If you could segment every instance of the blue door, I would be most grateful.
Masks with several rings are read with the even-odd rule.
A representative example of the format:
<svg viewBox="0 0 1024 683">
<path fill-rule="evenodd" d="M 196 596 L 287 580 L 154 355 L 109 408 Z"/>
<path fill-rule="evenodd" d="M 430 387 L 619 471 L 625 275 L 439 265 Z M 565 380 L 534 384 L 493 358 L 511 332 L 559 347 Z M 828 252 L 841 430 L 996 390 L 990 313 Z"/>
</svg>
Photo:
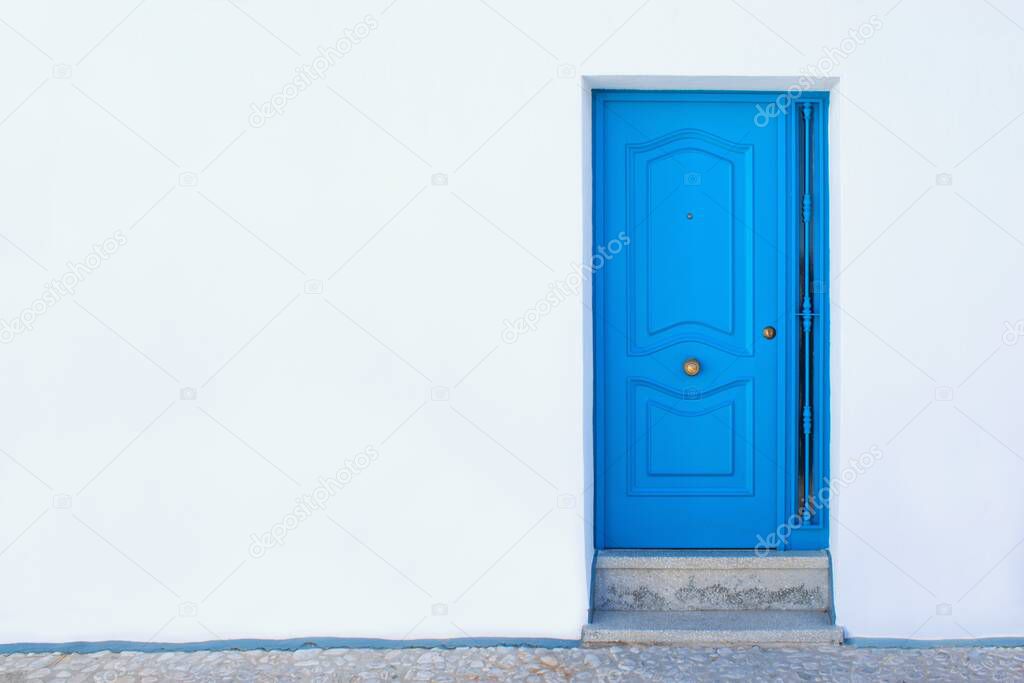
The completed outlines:
<svg viewBox="0 0 1024 683">
<path fill-rule="evenodd" d="M 797 378 L 800 329 L 793 304 L 799 295 L 799 219 L 794 220 L 797 181 L 791 169 L 799 150 L 792 145 L 795 110 L 764 114 L 776 93 L 594 92 L 594 245 L 595 251 L 594 292 L 597 547 L 612 548 L 753 548 L 769 538 L 786 516 L 789 454 L 794 451 L 794 388 Z"/>
</svg>

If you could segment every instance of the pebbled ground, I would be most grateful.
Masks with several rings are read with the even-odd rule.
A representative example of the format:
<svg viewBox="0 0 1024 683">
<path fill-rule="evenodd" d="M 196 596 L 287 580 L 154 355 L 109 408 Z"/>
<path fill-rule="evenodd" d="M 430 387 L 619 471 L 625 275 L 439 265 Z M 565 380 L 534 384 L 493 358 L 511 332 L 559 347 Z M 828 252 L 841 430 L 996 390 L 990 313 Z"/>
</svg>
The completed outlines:
<svg viewBox="0 0 1024 683">
<path fill-rule="evenodd" d="M 44 681 L 117 683 L 171 681 L 346 681 L 598 681 L 603 682 L 722 680 L 757 681 L 1024 681 L 1024 648 L 881 649 L 823 646 L 800 648 L 726 648 L 628 647 L 547 649 L 506 647 L 441 649 L 310 649 L 295 651 L 206 651 L 186 653 L 15 654 L 0 656 L 0 681 Z"/>
</svg>

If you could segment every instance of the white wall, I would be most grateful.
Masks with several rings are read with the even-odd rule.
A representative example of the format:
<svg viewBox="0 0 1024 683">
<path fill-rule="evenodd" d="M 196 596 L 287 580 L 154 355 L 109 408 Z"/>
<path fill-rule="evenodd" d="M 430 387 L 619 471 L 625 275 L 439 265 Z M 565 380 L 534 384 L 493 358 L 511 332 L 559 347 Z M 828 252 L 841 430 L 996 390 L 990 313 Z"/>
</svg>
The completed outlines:
<svg viewBox="0 0 1024 683">
<path fill-rule="evenodd" d="M 326 635 L 404 638 L 506 635 L 576 638 L 586 614 L 589 535 L 588 312 L 577 297 L 559 305 L 516 343 L 502 343 L 503 321 L 526 314 L 585 254 L 584 75 L 794 77 L 876 14 L 883 28 L 837 61 L 833 127 L 834 472 L 877 444 L 884 456 L 835 498 L 832 533 L 838 618 L 851 635 L 936 638 L 1024 635 L 1023 426 L 1018 418 L 1024 354 L 1003 331 L 1024 319 L 1024 230 L 1019 211 L 1024 99 L 1024 11 L 1006 0 L 959 2 L 536 2 L 162 2 L 98 3 L 2 3 L 0 30 L 0 317 L 9 322 L 108 236 L 110 254 L 75 277 L 75 294 L 47 295 L 30 331 L 0 329 L 3 372 L 0 495 L 0 641 L 158 640 Z M 265 102 L 348 28 L 369 34 L 260 127 L 250 125 L 250 104 Z M 302 495 L 369 447 L 354 476 L 277 545 L 254 557 L 251 537 L 282 521 Z M 322 294 L 303 291 L 311 279 L 325 282 Z"/>
</svg>

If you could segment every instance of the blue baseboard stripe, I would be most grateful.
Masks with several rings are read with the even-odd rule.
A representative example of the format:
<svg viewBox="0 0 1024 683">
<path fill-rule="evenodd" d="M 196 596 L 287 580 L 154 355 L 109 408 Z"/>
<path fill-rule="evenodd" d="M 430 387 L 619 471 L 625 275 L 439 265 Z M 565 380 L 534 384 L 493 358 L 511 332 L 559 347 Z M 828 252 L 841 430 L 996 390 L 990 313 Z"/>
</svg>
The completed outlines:
<svg viewBox="0 0 1024 683">
<path fill-rule="evenodd" d="M 911 649 L 963 647 L 1024 647 L 1024 637 L 998 637 L 966 639 L 921 640 L 913 639 L 861 637 L 848 637 L 843 641 L 848 646 L 862 648 L 888 648 Z"/>
<path fill-rule="evenodd" d="M 86 654 L 106 651 L 115 652 L 129 651 L 155 653 L 170 652 L 272 650 L 292 651 L 302 649 L 354 648 L 377 649 L 415 648 L 508 647 L 570 648 L 581 647 L 580 640 L 545 638 L 488 637 L 443 639 L 414 639 L 410 640 L 366 638 L 314 637 L 287 639 L 251 639 L 217 640 L 177 643 L 173 642 L 111 641 L 82 641 L 58 643 L 16 643 L 0 644 L 0 655 L 16 653 L 63 653 Z M 963 647 L 1024 647 L 1024 637 L 1002 637 L 971 639 L 922 640 L 890 638 L 852 637 L 845 640 L 847 646 L 862 648 L 890 648 L 909 649 Z"/>
<path fill-rule="evenodd" d="M 216 640 L 184 643 L 127 641 L 83 641 L 59 643 L 18 643 L 0 644 L 0 654 L 23 653 L 68 653 L 85 654 L 105 651 L 164 652 L 220 651 L 227 650 L 293 650 L 317 648 L 359 648 L 378 649 L 401 648 L 441 648 L 450 649 L 464 647 L 517 647 L 572 648 L 581 646 L 579 640 L 544 638 L 490 637 L 468 638 L 399 640 L 393 639 L 324 637 L 273 640 L 261 639 Z"/>
</svg>

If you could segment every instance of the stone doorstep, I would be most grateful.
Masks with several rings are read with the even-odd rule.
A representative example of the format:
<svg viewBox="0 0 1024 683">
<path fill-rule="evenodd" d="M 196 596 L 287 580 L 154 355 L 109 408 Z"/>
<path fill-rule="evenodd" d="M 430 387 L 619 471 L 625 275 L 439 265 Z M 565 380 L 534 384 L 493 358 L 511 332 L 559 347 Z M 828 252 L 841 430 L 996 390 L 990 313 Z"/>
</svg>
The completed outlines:
<svg viewBox="0 0 1024 683">
<path fill-rule="evenodd" d="M 842 628 L 833 624 L 828 610 L 830 602 L 830 559 L 826 551 L 796 551 L 761 553 L 750 551 L 709 551 L 615 550 L 598 552 L 595 564 L 593 621 L 583 628 L 582 639 L 585 646 L 608 644 L 671 645 L 756 645 L 839 644 L 844 640 Z"/>
<path fill-rule="evenodd" d="M 602 570 L 595 578 L 593 608 L 606 610 L 684 611 L 689 610 L 827 610 L 830 605 L 828 578 L 824 571 L 799 569 L 786 571 L 742 570 Z"/>
<path fill-rule="evenodd" d="M 694 611 L 735 610 L 828 610 L 830 605 L 829 557 L 823 552 L 787 552 L 763 556 L 747 551 L 603 551 L 598 554 L 593 589 L 593 607 L 599 610 Z"/>
<path fill-rule="evenodd" d="M 841 644 L 843 640 L 843 628 L 831 624 L 828 614 L 820 611 L 697 611 L 679 612 L 595 611 L 592 623 L 585 625 L 582 634 L 583 646 L 593 646 L 611 644 L 679 645 L 732 645 L 769 644 L 784 645 L 807 644 Z"/>
<path fill-rule="evenodd" d="M 753 551 L 727 550 L 603 550 L 597 552 L 596 569 L 817 569 L 829 569 L 829 558 L 826 551 L 796 551 L 757 553 Z"/>
</svg>

